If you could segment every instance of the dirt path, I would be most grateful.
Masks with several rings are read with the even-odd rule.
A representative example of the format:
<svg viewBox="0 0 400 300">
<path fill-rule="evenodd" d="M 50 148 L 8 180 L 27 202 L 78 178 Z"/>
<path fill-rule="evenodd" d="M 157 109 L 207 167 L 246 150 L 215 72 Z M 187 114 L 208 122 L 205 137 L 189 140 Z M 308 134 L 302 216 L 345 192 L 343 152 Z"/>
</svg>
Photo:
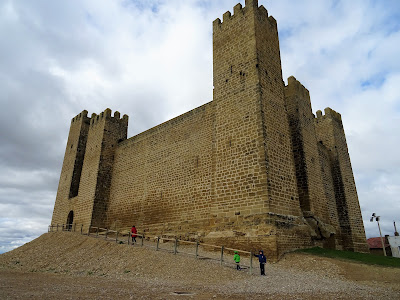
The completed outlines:
<svg viewBox="0 0 400 300">
<path fill-rule="evenodd" d="M 176 255 L 145 248 L 126 246 L 65 232 L 45 234 L 33 241 L 13 251 L 0 255 L 0 299 L 7 299 L 139 299 L 299 299 L 400 299 L 400 289 L 398 281 L 400 277 L 400 269 L 371 266 L 302 254 L 287 255 L 280 263 L 267 265 L 267 276 L 250 275 L 227 267 L 221 267 L 218 263 L 211 261 L 200 261 L 188 256 Z"/>
</svg>

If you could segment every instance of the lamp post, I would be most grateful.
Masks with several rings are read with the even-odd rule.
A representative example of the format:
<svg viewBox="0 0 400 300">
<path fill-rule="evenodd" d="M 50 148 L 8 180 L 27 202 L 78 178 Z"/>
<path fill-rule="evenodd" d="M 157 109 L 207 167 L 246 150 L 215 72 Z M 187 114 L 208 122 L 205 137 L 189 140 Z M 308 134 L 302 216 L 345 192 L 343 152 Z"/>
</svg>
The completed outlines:
<svg viewBox="0 0 400 300">
<path fill-rule="evenodd" d="M 373 212 L 371 219 L 370 217 L 370 222 L 373 222 L 374 218 L 376 219 L 378 226 L 380 234 L 381 241 L 383 249 L 384 256 L 387 256 L 386 253 L 384 242 L 382 236 L 381 230 L 379 222 L 380 218 L 380 216 L 376 216 L 375 212 L 374 214 Z"/>
</svg>

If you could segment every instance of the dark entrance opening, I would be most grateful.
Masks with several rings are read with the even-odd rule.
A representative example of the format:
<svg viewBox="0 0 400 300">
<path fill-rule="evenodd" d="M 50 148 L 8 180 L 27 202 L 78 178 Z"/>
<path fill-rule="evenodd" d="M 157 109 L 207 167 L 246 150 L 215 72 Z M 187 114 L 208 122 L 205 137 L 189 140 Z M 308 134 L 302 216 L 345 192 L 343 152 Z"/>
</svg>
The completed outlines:
<svg viewBox="0 0 400 300">
<path fill-rule="evenodd" d="M 70 231 L 72 228 L 74 214 L 73 211 L 70 211 L 67 218 L 66 228 Z"/>
</svg>

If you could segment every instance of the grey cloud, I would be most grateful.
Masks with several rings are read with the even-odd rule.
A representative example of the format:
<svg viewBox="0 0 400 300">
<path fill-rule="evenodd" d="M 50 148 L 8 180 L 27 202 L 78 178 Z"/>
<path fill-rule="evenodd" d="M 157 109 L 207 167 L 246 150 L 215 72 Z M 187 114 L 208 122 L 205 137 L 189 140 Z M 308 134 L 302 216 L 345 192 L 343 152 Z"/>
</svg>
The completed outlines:
<svg viewBox="0 0 400 300">
<path fill-rule="evenodd" d="M 125 1 L 6 1 L 0 4 L 0 56 L 0 102 L 2 106 L 0 127 L 0 251 L 25 242 L 45 231 L 50 221 L 71 118 L 84 109 L 97 114 L 107 107 L 130 116 L 128 136 L 139 133 L 172 117 L 210 101 L 212 96 L 212 21 L 228 10 L 232 11 L 238 0 L 204 1 L 140 1 L 138 6 Z M 342 113 L 367 233 L 370 237 L 376 234 L 376 224 L 370 224 L 368 219 L 373 210 L 379 207 L 384 231 L 389 233 L 392 219 L 397 217 L 400 209 L 389 187 L 398 187 L 400 165 L 395 150 L 400 147 L 394 122 L 381 122 L 382 117 L 396 121 L 400 100 L 393 86 L 400 71 L 396 51 L 399 47 L 399 22 L 395 12 L 399 1 L 388 0 L 384 3 L 360 1 L 326 1 L 310 0 L 299 2 L 284 0 L 260 1 L 277 20 L 280 33 L 284 32 L 280 39 L 283 73 L 285 77 L 295 75 L 310 91 L 314 110 L 330 106 Z M 383 84 L 361 87 L 362 82 L 383 79 Z M 10 229 L 28 224 L 24 231 Z M 382 95 L 392 100 L 386 102 L 381 99 Z M 384 20 L 392 20 L 390 26 Z"/>
</svg>

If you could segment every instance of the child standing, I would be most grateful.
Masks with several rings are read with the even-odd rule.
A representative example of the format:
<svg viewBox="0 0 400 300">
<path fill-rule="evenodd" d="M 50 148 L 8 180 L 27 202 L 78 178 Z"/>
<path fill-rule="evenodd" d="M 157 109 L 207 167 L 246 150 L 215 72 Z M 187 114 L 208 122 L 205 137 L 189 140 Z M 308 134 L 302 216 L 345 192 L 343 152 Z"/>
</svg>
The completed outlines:
<svg viewBox="0 0 400 300">
<path fill-rule="evenodd" d="M 254 256 L 258 257 L 260 265 L 260 269 L 262 277 L 263 276 L 265 276 L 265 271 L 266 257 L 261 249 L 259 252 L 259 254 L 254 254 Z"/>
<path fill-rule="evenodd" d="M 233 258 L 236 264 L 236 266 L 237 270 L 241 270 L 239 263 L 240 263 L 240 254 L 239 256 L 238 251 L 234 251 L 235 255 L 234 253 L 234 258 Z"/>
</svg>

